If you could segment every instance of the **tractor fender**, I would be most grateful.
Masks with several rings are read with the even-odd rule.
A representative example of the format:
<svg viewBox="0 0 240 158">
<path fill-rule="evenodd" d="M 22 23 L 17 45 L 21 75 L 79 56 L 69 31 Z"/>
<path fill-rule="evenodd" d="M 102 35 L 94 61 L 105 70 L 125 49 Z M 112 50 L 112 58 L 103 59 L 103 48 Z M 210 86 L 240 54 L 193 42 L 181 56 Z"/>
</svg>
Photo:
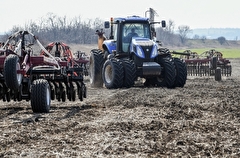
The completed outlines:
<svg viewBox="0 0 240 158">
<path fill-rule="evenodd" d="M 113 42 L 113 40 L 108 40 L 106 41 L 103 42 L 103 47 L 106 51 L 107 49 L 109 53 L 112 54 L 113 51 L 116 50 L 116 44 L 117 43 Z"/>
</svg>

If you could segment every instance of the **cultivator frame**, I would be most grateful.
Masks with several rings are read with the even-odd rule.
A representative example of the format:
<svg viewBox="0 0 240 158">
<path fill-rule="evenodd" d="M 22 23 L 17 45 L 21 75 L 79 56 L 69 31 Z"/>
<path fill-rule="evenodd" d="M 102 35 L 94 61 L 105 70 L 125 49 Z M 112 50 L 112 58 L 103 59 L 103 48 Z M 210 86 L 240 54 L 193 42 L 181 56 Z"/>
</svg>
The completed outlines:
<svg viewBox="0 0 240 158">
<path fill-rule="evenodd" d="M 74 59 L 73 55 L 68 46 L 64 43 L 56 42 L 50 43 L 45 49 L 35 35 L 27 31 L 18 31 L 9 37 L 0 51 L 0 98 L 4 101 L 12 101 L 10 100 L 19 101 L 24 100 L 28 101 L 31 100 L 31 105 L 33 112 L 49 112 L 51 100 L 58 99 L 56 100 L 65 102 L 66 100 L 75 101 L 77 95 L 82 102 L 84 97 L 86 99 L 86 87 L 83 81 L 84 79 L 84 68 L 80 63 L 78 59 Z M 33 42 L 37 43 L 41 50 L 39 55 L 33 53 Z M 55 45 L 56 47 L 54 55 L 50 52 Z M 60 54 L 62 50 L 62 54 Z"/>
<path fill-rule="evenodd" d="M 181 55 L 180 58 L 184 59 L 186 63 L 187 67 L 188 75 L 191 76 L 214 76 L 216 72 L 216 68 L 221 69 L 221 75 L 227 76 L 231 76 L 232 70 L 231 62 L 227 59 L 223 58 L 223 57 L 222 53 L 213 49 L 212 50 L 206 51 L 199 55 L 195 52 L 191 52 L 190 50 L 183 51 L 185 55 Z"/>
<path fill-rule="evenodd" d="M 86 53 L 81 51 L 77 51 L 77 52 L 73 54 L 70 49 L 70 47 L 66 44 L 62 42 L 50 42 L 45 48 L 46 50 L 52 54 L 55 54 L 55 58 L 59 58 L 61 57 L 63 61 L 68 61 L 68 64 L 72 67 L 79 67 L 83 68 L 83 75 L 88 76 L 88 70 L 89 58 L 86 54 Z M 46 55 L 43 50 L 41 54 L 42 55 Z"/>
</svg>

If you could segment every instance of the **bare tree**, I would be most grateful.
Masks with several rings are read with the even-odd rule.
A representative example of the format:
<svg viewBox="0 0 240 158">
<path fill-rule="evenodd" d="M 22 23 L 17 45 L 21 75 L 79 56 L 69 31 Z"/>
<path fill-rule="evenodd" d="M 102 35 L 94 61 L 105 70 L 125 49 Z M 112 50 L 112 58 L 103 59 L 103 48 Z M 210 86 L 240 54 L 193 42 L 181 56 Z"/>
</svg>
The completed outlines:
<svg viewBox="0 0 240 158">
<path fill-rule="evenodd" d="M 190 27 L 186 25 L 182 25 L 178 27 L 178 30 L 181 42 L 183 44 L 186 42 L 188 33 L 189 33 L 193 30 L 190 30 Z"/>
<path fill-rule="evenodd" d="M 161 28 L 157 28 L 157 39 L 161 40 L 164 44 L 169 44 L 174 45 L 175 41 L 174 30 L 175 25 L 173 20 L 169 20 L 164 29 L 160 27 Z"/>
<path fill-rule="evenodd" d="M 98 29 L 102 28 L 104 23 L 104 21 L 100 20 L 102 19 L 96 18 L 93 22 L 93 28 L 97 30 Z"/>
<path fill-rule="evenodd" d="M 217 38 L 218 42 L 222 45 L 226 42 L 226 38 L 222 36 Z"/>
<path fill-rule="evenodd" d="M 24 29 L 29 31 L 33 33 L 38 33 L 40 31 L 40 27 L 36 22 L 32 21 L 28 22 L 30 23 L 26 23 Z"/>
<path fill-rule="evenodd" d="M 174 32 L 175 25 L 173 20 L 170 19 L 168 22 L 167 26 L 166 24 L 166 29 L 165 30 L 171 34 L 175 33 Z"/>
<path fill-rule="evenodd" d="M 81 36 L 81 43 L 86 44 L 90 44 L 91 42 L 91 35 L 92 35 L 96 32 L 94 31 L 93 33 L 93 29 L 90 27 L 92 26 L 91 23 L 93 21 L 89 20 L 88 22 L 85 22 L 82 24 L 81 33 L 82 31 Z"/>
<path fill-rule="evenodd" d="M 204 44 L 207 38 L 206 36 L 202 36 L 201 39 L 201 40 Z"/>
<path fill-rule="evenodd" d="M 200 36 L 196 34 L 193 36 L 193 39 L 200 39 Z"/>
</svg>

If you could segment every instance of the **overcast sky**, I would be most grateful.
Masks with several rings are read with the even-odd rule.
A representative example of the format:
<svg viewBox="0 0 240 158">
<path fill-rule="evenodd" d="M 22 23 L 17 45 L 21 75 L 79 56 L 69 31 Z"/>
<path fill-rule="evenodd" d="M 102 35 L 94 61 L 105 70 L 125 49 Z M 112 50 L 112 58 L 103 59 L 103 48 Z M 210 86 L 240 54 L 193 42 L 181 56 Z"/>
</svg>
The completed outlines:
<svg viewBox="0 0 240 158">
<path fill-rule="evenodd" d="M 65 16 L 70 19 L 71 18 L 80 16 L 83 20 L 99 18 L 103 20 L 108 20 L 112 17 L 123 17 L 133 15 L 145 16 L 145 11 L 152 7 L 159 15 L 155 20 L 170 20 L 174 21 L 175 27 L 176 28 L 180 25 L 188 25 L 191 29 L 198 28 L 240 28 L 240 0 L 100 0 L 102 1 L 96 0 L 0 0 L 0 32 L 6 32 L 14 26 L 22 26 L 31 21 L 38 21 L 49 13 L 52 13 L 61 17 Z"/>
</svg>

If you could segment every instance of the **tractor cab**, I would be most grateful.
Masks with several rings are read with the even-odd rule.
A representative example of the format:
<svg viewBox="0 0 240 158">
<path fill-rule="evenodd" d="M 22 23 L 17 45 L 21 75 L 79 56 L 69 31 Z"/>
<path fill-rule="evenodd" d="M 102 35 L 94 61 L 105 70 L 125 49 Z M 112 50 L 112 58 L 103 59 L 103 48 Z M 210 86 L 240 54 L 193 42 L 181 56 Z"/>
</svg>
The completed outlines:
<svg viewBox="0 0 240 158">
<path fill-rule="evenodd" d="M 105 40 L 103 43 L 103 49 L 104 47 L 106 51 L 107 49 L 109 54 L 113 52 L 120 53 L 118 54 L 124 53 L 129 55 L 133 41 L 144 41 L 144 39 L 148 41 L 153 39 L 153 34 L 154 34 L 151 29 L 151 26 L 149 22 L 148 18 L 144 18 L 136 16 L 130 16 L 132 17 L 123 18 L 119 18 L 111 19 L 111 22 L 105 22 L 105 28 L 111 28 L 109 40 Z"/>
<path fill-rule="evenodd" d="M 126 53 L 130 52 L 130 45 L 132 44 L 132 40 L 137 39 L 141 39 L 145 38 L 149 39 L 151 38 L 150 33 L 149 25 L 142 23 L 125 23 L 123 26 L 123 30 L 121 35 L 120 33 L 120 38 L 122 38 L 121 42 L 122 46 L 122 52 Z"/>
</svg>

